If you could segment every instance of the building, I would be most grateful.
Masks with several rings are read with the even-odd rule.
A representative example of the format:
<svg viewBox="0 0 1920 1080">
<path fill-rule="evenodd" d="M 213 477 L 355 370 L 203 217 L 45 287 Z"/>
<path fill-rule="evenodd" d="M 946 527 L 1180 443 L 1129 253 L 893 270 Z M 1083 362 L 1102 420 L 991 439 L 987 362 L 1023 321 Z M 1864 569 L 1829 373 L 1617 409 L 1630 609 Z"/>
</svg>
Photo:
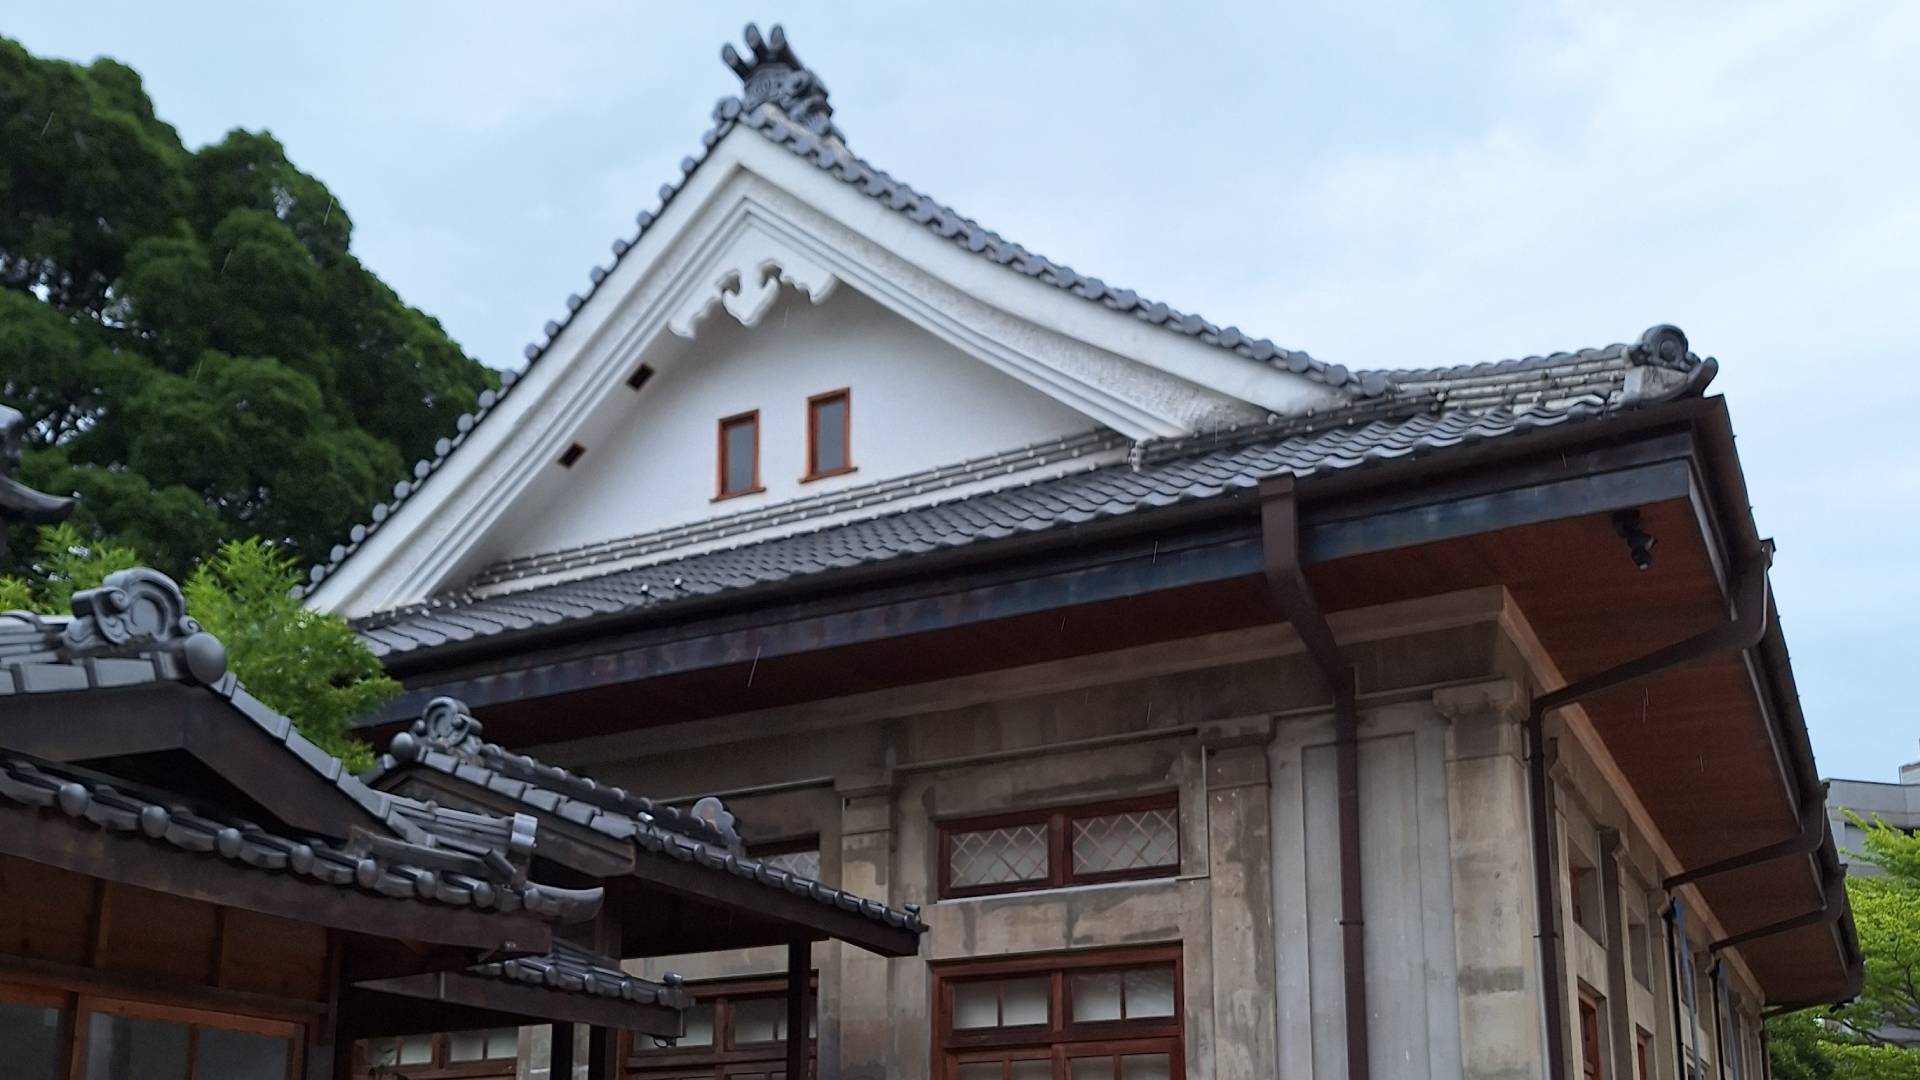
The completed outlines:
<svg viewBox="0 0 1920 1080">
<path fill-rule="evenodd" d="M 768 871 L 742 854 L 723 804 L 705 799 L 690 816 L 635 797 L 580 791 L 559 814 L 554 801 L 530 798 L 497 814 L 373 789 L 249 693 L 227 668 L 225 647 L 191 618 L 178 585 L 154 571 L 133 568 L 73 595 L 71 616 L 0 613 L 0 1074 L 12 1080 L 339 1080 L 372 1067 L 378 1075 L 419 1075 L 421 1064 L 470 1077 L 513 1071 L 523 1026 L 557 1034 L 546 1057 L 562 1064 L 577 1044 L 589 1080 L 612 1077 L 630 1039 L 683 1039 L 694 1004 L 675 974 L 649 979 L 623 971 L 609 951 L 628 957 L 746 945 L 785 945 L 803 973 L 811 942 L 833 936 L 895 956 L 915 953 L 920 926 L 911 914 Z M 638 836 L 658 855 L 634 858 L 611 888 L 568 862 L 569 828 L 588 820 L 615 851 Z M 26 489 L 11 477 L 14 455 L 0 455 L 0 521 L 59 519 L 72 505 Z M 456 711 L 441 709 L 422 719 L 421 737 L 479 729 Z M 20 414 L 0 407 L 0 433 L 12 430 Z"/>
<path fill-rule="evenodd" d="M 1859 876 L 1880 876 L 1884 871 L 1870 863 L 1846 857 L 1863 849 L 1863 830 L 1847 818 L 1849 812 L 1869 821 L 1877 818 L 1894 827 L 1911 832 L 1920 829 L 1920 760 L 1901 765 L 1896 782 L 1838 779 L 1828 779 L 1829 825 L 1837 840 L 1849 874 Z"/>
<path fill-rule="evenodd" d="M 348 616 L 409 691 L 368 729 L 383 740 L 443 695 L 465 702 L 508 756 L 691 804 L 724 795 L 749 853 L 894 906 L 921 905 L 918 955 L 891 959 L 833 944 L 811 953 L 821 1078 L 1730 1077 L 1762 1075 L 1761 1010 L 1849 998 L 1862 973 L 1835 848 L 1768 582 L 1773 547 L 1754 532 L 1726 401 L 1705 393 L 1718 366 L 1667 325 L 1616 346 L 1482 364 L 1355 372 L 1077 272 L 1004 238 L 854 155 L 824 86 L 779 32 L 749 30 L 746 51 L 722 54 L 744 83 L 659 199 L 528 352 L 527 370 L 481 403 L 313 572 L 307 602 Z M 766 989 L 793 954 L 757 949 L 627 961 L 638 976 L 680 969 L 702 1010 L 698 1036 L 628 1054 L 630 1078 L 769 1076 Z"/>
</svg>

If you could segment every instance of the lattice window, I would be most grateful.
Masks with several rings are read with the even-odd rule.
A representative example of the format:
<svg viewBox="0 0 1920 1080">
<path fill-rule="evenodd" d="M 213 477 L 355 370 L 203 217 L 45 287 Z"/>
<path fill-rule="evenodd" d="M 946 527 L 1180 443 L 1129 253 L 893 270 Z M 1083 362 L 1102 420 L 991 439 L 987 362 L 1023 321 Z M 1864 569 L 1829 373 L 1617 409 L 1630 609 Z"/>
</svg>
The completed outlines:
<svg viewBox="0 0 1920 1080">
<path fill-rule="evenodd" d="M 1073 819 L 1073 871 L 1076 876 L 1099 875 L 1178 865 L 1178 814 L 1175 808 L 1165 807 Z"/>
<path fill-rule="evenodd" d="M 1182 1080 L 1184 1073 L 1180 946 L 1174 945 L 1046 957 L 996 959 L 935 966 L 935 994 L 936 1080 Z"/>
<path fill-rule="evenodd" d="M 1007 827 L 952 833 L 949 861 L 950 883 L 957 889 L 1047 880 L 1050 868 L 1048 830 L 1044 824 L 1020 824 Z"/>
<path fill-rule="evenodd" d="M 1179 818 L 1176 792 L 1118 803 L 1031 811 L 991 818 L 947 823 L 942 829 L 941 895 L 961 896 L 1174 874 L 1179 866 Z"/>
<path fill-rule="evenodd" d="M 763 865 L 816 881 L 820 880 L 821 870 L 821 855 L 817 846 L 763 854 L 752 853 Z"/>
</svg>

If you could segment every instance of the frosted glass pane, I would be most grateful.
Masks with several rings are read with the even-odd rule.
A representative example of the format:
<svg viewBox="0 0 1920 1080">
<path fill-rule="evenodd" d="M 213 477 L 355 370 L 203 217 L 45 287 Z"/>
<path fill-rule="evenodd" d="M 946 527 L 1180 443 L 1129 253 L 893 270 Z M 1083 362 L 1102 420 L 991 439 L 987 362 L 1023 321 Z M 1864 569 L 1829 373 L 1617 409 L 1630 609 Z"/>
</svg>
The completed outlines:
<svg viewBox="0 0 1920 1080">
<path fill-rule="evenodd" d="M 1125 1014 L 1128 1019 L 1175 1016 L 1176 1011 L 1174 997 L 1174 978 L 1170 966 L 1132 970 L 1124 973 Z"/>
<path fill-rule="evenodd" d="M 737 1001 L 733 1007 L 733 1044 L 741 1044 L 783 1041 L 785 1037 L 785 1011 L 786 1003 L 784 998 L 759 998 Z"/>
<path fill-rule="evenodd" d="M 155 1020 L 96 1014 L 90 1015 L 88 1023 L 87 1080 L 186 1080 L 187 1062 L 189 1029 L 184 1025 Z"/>
<path fill-rule="evenodd" d="M 1046 880 L 1049 872 L 1048 834 L 1045 824 L 1029 824 L 1003 828 L 957 833 L 951 836 L 950 885 L 961 888 Z"/>
<path fill-rule="evenodd" d="M 1148 1054 L 1146 1055 L 1127 1055 L 1120 1058 L 1120 1070 L 1121 1080 L 1169 1080 L 1171 1074 L 1170 1057 L 1165 1054 Z"/>
<path fill-rule="evenodd" d="M 1049 980 L 1045 978 L 1010 980 L 1002 984 L 1002 1023 L 1009 1026 L 1047 1023 L 1049 1018 Z"/>
<path fill-rule="evenodd" d="M 1110 1055 L 1096 1058 L 1082 1058 L 1072 1059 L 1069 1063 L 1069 1080 L 1114 1080 L 1114 1060 Z"/>
<path fill-rule="evenodd" d="M 757 420 L 743 420 L 727 424 L 723 430 L 724 450 L 723 467 L 724 493 L 735 493 L 750 490 L 754 485 L 756 468 Z"/>
<path fill-rule="evenodd" d="M 0 1046 L 5 1048 L 7 1068 L 24 1080 L 56 1080 L 61 1051 L 62 1019 L 59 1009 L 0 1002 Z"/>
<path fill-rule="evenodd" d="M 1073 860 L 1075 873 L 1084 875 L 1124 872 L 1160 867 L 1174 868 L 1178 860 L 1178 812 L 1171 807 L 1113 814 L 1075 820 L 1073 824 Z"/>
<path fill-rule="evenodd" d="M 485 1056 L 485 1031 L 459 1031 L 449 1035 L 449 1060 L 453 1062 L 471 1062 L 483 1060 Z"/>
<path fill-rule="evenodd" d="M 978 1062 L 960 1065 L 958 1076 L 958 1080 L 1002 1080 L 1002 1062 Z"/>
<path fill-rule="evenodd" d="M 1116 971 L 1071 976 L 1070 984 L 1073 1018 L 1077 1022 L 1088 1022 L 1118 1020 L 1122 1018 L 1121 977 Z"/>
<path fill-rule="evenodd" d="M 402 1065 L 415 1064 L 430 1064 L 432 1060 L 432 1036 L 428 1034 L 405 1036 L 399 1043 L 397 1063 Z"/>
<path fill-rule="evenodd" d="M 196 1080 L 287 1080 L 290 1046 L 286 1038 L 202 1027 L 199 1031 L 194 1070 Z"/>
<path fill-rule="evenodd" d="M 1052 1067 L 1050 1061 L 1043 1060 L 1014 1061 L 1010 1065 L 1011 1080 L 1052 1080 Z"/>
<path fill-rule="evenodd" d="M 707 1047 L 713 1045 L 713 1005 L 707 1001 L 693 1005 L 685 1014 L 685 1035 L 677 1042 L 680 1047 Z"/>
<path fill-rule="evenodd" d="M 953 1025 L 955 1029 L 978 1029 L 998 1026 L 998 996 L 999 984 L 994 982 L 957 983 L 953 988 L 954 1010 Z"/>
</svg>

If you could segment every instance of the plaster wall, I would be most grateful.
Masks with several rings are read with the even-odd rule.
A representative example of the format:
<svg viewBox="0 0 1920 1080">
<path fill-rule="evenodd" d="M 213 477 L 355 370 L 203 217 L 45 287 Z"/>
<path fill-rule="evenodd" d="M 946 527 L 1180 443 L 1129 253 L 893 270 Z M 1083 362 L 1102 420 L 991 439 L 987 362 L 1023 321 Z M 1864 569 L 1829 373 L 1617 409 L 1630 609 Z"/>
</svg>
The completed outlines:
<svg viewBox="0 0 1920 1080">
<path fill-rule="evenodd" d="M 640 533 L 894 477 L 1093 428 L 1090 418 L 993 369 L 884 309 L 848 285 L 816 305 L 800 292 L 783 288 L 776 306 L 750 328 L 717 311 L 698 323 L 695 340 L 667 339 L 646 358 L 654 373 L 640 390 L 612 394 L 584 419 L 573 438 L 586 452 L 570 469 L 550 460 L 526 495 L 528 511 L 514 516 L 526 525 L 490 540 L 486 560 L 541 553 Z M 840 389 L 851 390 L 851 473 L 805 482 L 808 397 Z M 717 500 L 718 421 L 751 410 L 759 410 L 761 493 Z"/>
</svg>

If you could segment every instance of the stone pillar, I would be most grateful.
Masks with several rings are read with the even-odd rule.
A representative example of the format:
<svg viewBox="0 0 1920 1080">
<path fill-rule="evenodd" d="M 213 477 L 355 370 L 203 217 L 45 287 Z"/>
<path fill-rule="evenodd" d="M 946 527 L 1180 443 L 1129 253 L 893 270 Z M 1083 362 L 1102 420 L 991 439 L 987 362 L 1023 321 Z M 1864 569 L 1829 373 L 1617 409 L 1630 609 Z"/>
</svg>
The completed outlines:
<svg viewBox="0 0 1920 1080">
<path fill-rule="evenodd" d="M 1273 892 L 1273 841 L 1267 749 L 1274 729 L 1270 718 L 1205 725 L 1200 733 L 1205 758 L 1208 852 L 1213 1038 L 1216 1076 L 1223 1080 L 1263 1080 L 1277 1075 L 1276 950 Z"/>
<path fill-rule="evenodd" d="M 1628 931 L 1620 869 L 1622 838 L 1617 829 L 1602 827 L 1598 829 L 1600 860 L 1599 870 L 1605 920 L 1608 979 L 1607 1009 L 1614 1077 L 1634 1077 L 1633 1030 L 1629 1005 L 1631 989 L 1626 951 Z"/>
<path fill-rule="evenodd" d="M 1434 708 L 1450 722 L 1447 745 L 1447 781 L 1463 1078 L 1467 1080 L 1532 1080 L 1539 1075 L 1543 1056 L 1530 834 L 1522 725 L 1526 702 L 1518 686 L 1508 679 L 1436 691 Z"/>
<path fill-rule="evenodd" d="M 839 955 L 830 969 L 826 948 L 822 950 L 822 1033 L 818 1074 L 821 1080 L 883 1080 L 894 1075 L 894 1036 L 896 1027 L 926 1032 L 929 1028 L 923 1000 L 916 1016 L 911 1002 L 895 1001 L 889 987 L 889 961 L 864 950 L 842 944 L 828 947 Z M 890 771 L 843 777 L 835 783 L 841 803 L 841 879 L 838 887 L 864 897 L 891 903 L 894 788 Z M 829 992 L 831 996 L 833 1041 L 827 1040 Z"/>
</svg>

